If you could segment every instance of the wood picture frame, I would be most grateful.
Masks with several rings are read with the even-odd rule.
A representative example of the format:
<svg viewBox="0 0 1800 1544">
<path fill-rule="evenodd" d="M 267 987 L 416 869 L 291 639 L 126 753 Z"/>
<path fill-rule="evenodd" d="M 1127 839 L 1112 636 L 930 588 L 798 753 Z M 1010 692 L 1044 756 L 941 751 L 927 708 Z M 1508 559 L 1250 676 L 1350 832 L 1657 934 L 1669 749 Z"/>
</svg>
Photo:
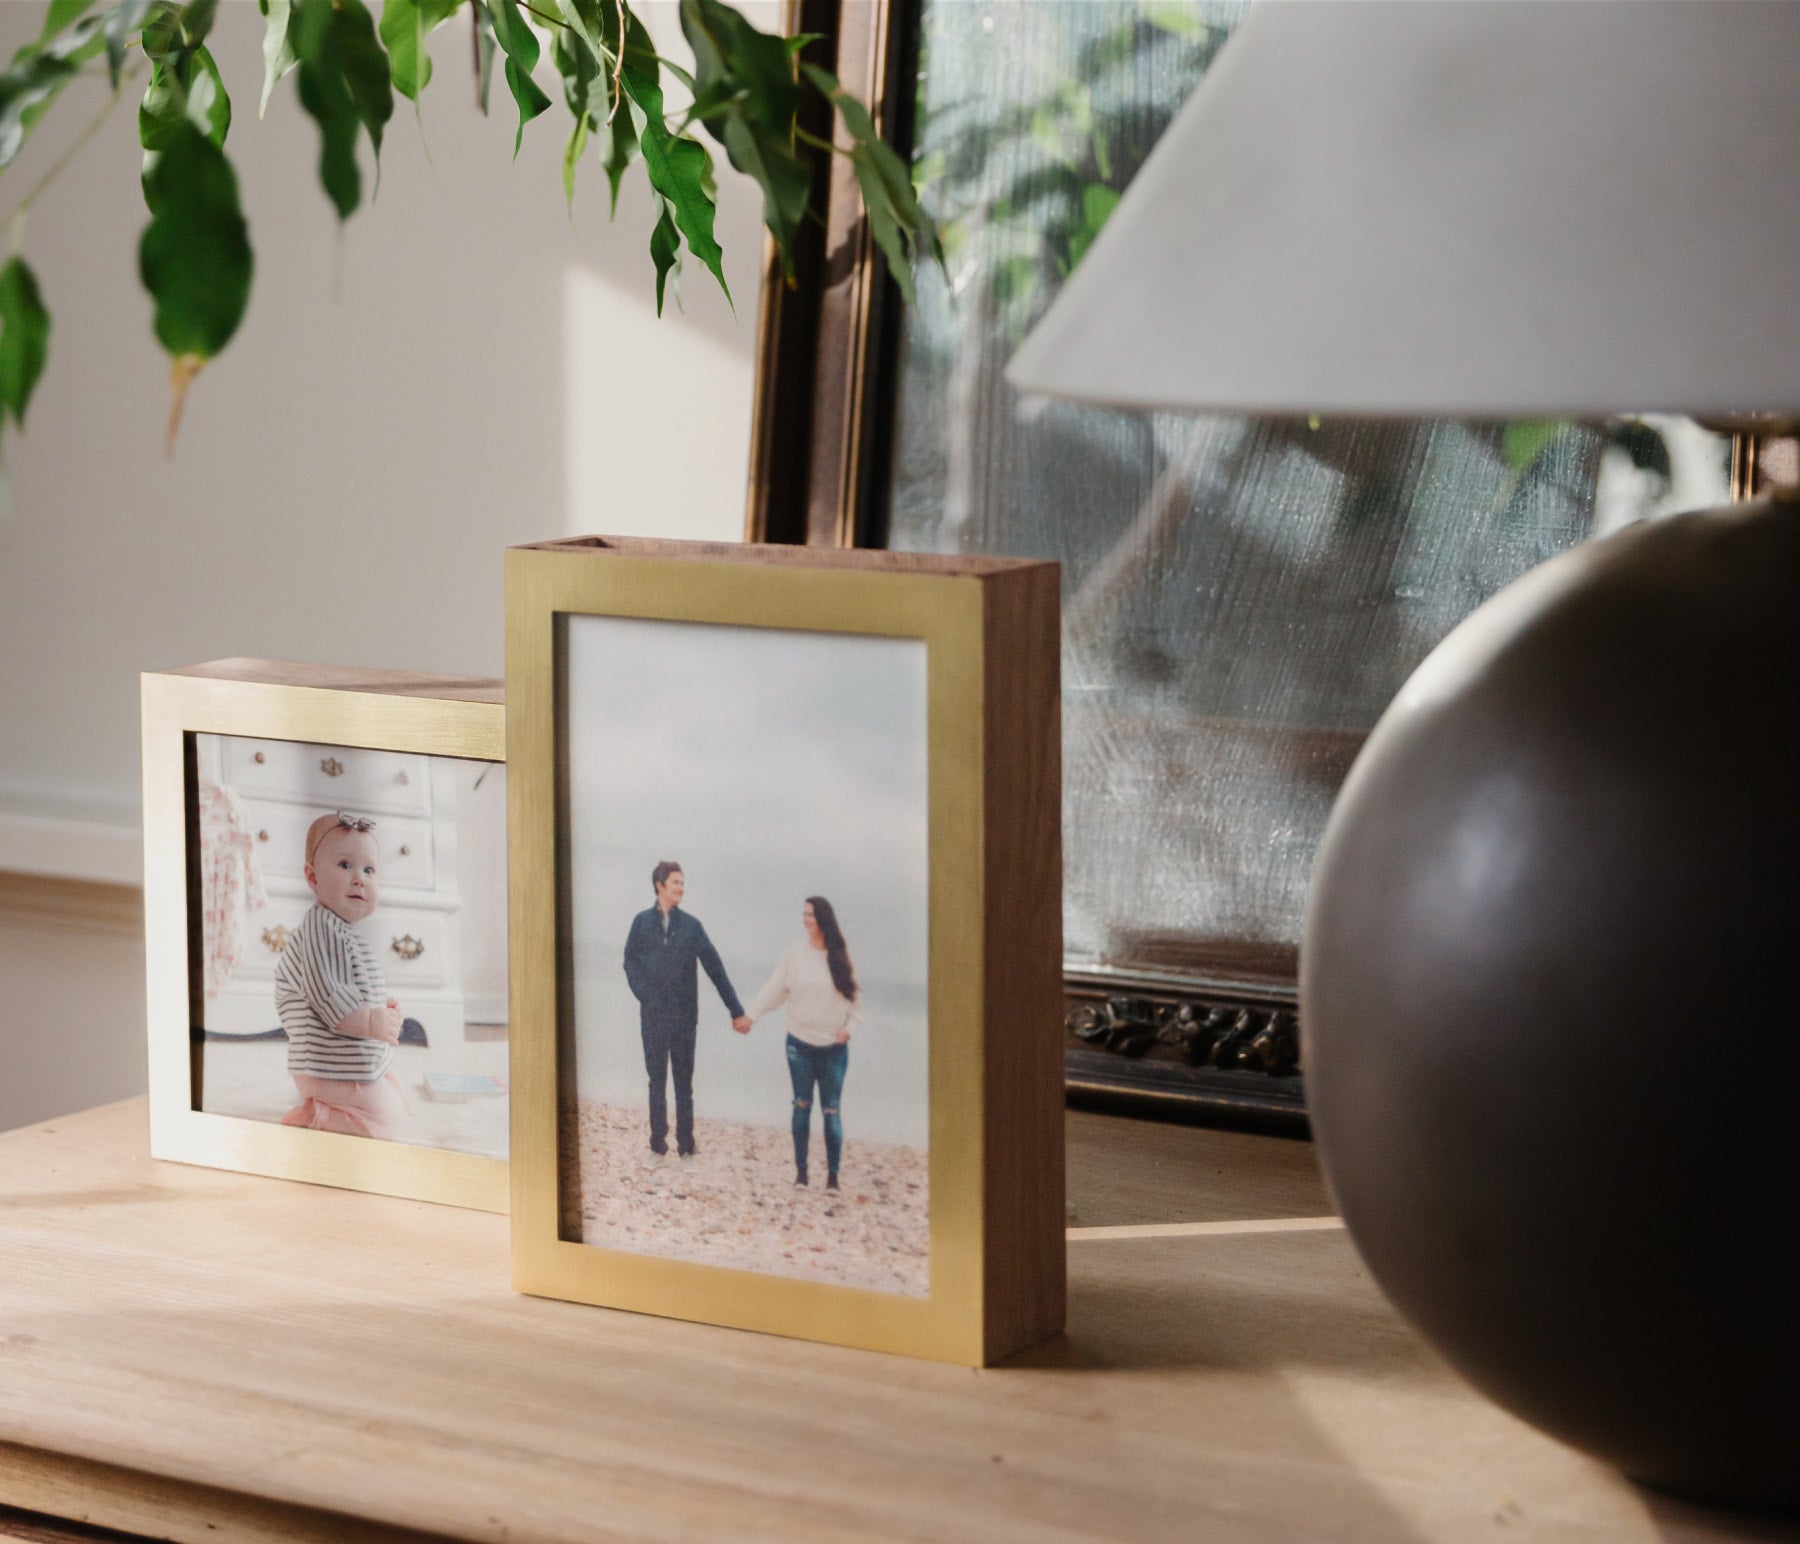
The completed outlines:
<svg viewBox="0 0 1800 1544">
<path fill-rule="evenodd" d="M 1297 940 L 1219 930 L 1199 936 L 1168 914 L 1177 908 L 1145 902 L 1139 914 L 1113 918 L 1122 942 L 1102 957 L 1073 949 L 1066 965 L 1063 1016 L 1044 1033 L 1061 1036 L 1071 1096 L 1159 1115 L 1307 1131 L 1304 1073 L 1299 1064 Z M 870 236 L 853 175 L 836 156 L 818 251 L 793 286 L 767 268 L 746 532 L 748 540 L 885 548 L 890 541 L 889 498 L 907 448 L 898 425 L 904 320 L 900 299 Z M 956 11 L 965 26 L 992 30 L 999 58 L 972 65 L 969 38 L 921 46 L 932 0 L 811 0 L 790 6 L 788 28 L 815 34 L 818 59 L 866 99 L 885 138 L 908 160 L 928 138 L 932 73 L 951 62 L 988 79 L 948 95 L 959 107 L 980 100 L 1012 114 L 1016 136 L 1046 145 L 1043 167 L 1008 166 L 1009 192 L 1023 200 L 1063 189 L 1101 197 L 1116 196 L 1129 158 L 1115 121 L 1109 151 L 1079 167 L 1057 125 L 1074 97 L 1020 103 L 1006 96 L 1019 51 L 1007 28 L 1035 21 L 1054 31 L 1055 17 L 1129 11 L 1127 4 Z M 1311 788 L 1302 808 L 1268 823 L 1268 843 L 1293 845 L 1291 873 L 1303 870 L 1293 832 L 1316 826 L 1363 737 L 1359 711 L 1270 725 L 1212 714 L 1219 739 L 1236 739 L 1246 761 L 1279 752 L 1271 743 L 1293 728 L 1287 759 Z M 1123 780 L 1157 780 L 1171 806 L 1191 798 L 1207 764 L 1194 727 L 1138 716 L 1122 725 L 1157 753 L 1115 770 Z M 1358 464 L 1425 462 L 1431 448 L 1402 429 L 1385 450 L 1350 436 L 1318 461 L 1320 482 L 1351 484 Z M 977 461 L 1016 468 L 1022 458 L 1006 436 L 1019 407 L 1001 388 L 971 391 Z M 1193 50 L 1210 56 L 1234 7 L 1136 7 L 1138 32 L 1187 33 Z M 1134 562 L 1156 567 L 1178 521 L 1161 514 L 1141 523 L 1089 572 L 1117 567 L 1091 588 L 1104 598 Z M 1123 841 L 1088 852 L 1077 814 L 1066 854 L 1072 895 L 1084 877 L 1110 860 L 1125 877 L 1144 867 L 1143 851 Z M 1064 550 L 1071 587 L 1064 618 L 1071 629 L 1103 619 L 1106 607 L 1085 605 L 1088 573 Z M 982 278 L 967 246 L 952 261 L 960 311 L 978 311 Z M 1758 450 L 1741 436 L 1729 445 L 1731 496 L 1747 492 Z M 1088 482 L 1119 474 L 1134 458 L 1109 441 L 1084 468 Z M 1334 426 L 1298 425 L 1287 438 L 1297 455 L 1332 437 Z M 1081 478 L 1044 475 L 1032 489 L 1040 508 Z M 1058 555 L 1057 548 L 975 541 L 960 549 Z M 1267 573 L 1227 575 L 1220 588 L 1265 592 Z M 1317 609 L 1375 610 L 1375 596 L 1331 597 Z M 1478 562 L 1452 551 L 1439 567 L 1467 571 Z M 1505 426 L 1488 426 L 1497 458 L 1507 453 Z M 1532 528 L 1542 510 L 1514 510 L 1514 526 Z M 1072 796 L 1083 788 L 1078 755 L 1066 775 Z M 1164 669 L 1182 665 L 1179 647 L 1154 659 Z M 1141 79 L 1156 76 L 1147 55 L 1130 66 Z M 1077 736 L 1079 698 L 1071 697 L 1066 722 Z M 1521 444 L 1546 426 L 1515 425 Z M 1088 691 L 1065 664 L 1071 693 Z M 1638 469 L 1640 447 L 1618 442 Z M 972 168 L 991 161 L 970 151 L 962 158 Z M 1246 779 L 1242 764 L 1227 764 L 1226 776 Z M 1174 610 L 1160 595 L 1142 609 Z M 1245 480 L 1266 480 L 1266 459 Z M 1019 338 L 1032 308 L 1019 307 Z M 1072 249 L 1044 269 L 1077 259 Z M 914 283 L 930 278 L 921 260 Z"/>
<path fill-rule="evenodd" d="M 1042 1027 L 1061 999 L 1057 569 L 1051 564 L 594 537 L 510 549 L 506 561 L 515 1065 L 512 1156 L 513 1283 L 520 1292 L 980 1366 L 1058 1332 L 1065 1289 L 1061 1055 Z M 706 1038 L 685 1023 L 695 1114 L 680 1134 L 683 1075 L 676 1065 L 677 1147 L 698 1147 L 693 1166 L 657 1153 L 662 1071 L 649 1061 L 660 999 L 625 983 L 640 923 L 675 937 L 664 887 L 681 876 L 726 964 L 764 906 L 799 911 L 800 879 L 777 897 L 767 876 L 801 849 L 825 884 L 865 898 L 837 903 L 856 968 L 871 1057 L 885 1034 L 906 1061 L 884 1079 L 850 1073 L 843 1099 L 845 1189 L 838 1198 L 787 1187 L 785 1091 L 768 1124 L 708 1122 L 708 1111 L 748 1080 L 710 1074 L 739 1050 L 705 981 Z M 905 1223 L 926 1264 L 898 1287 L 842 1227 L 888 1214 L 857 1177 L 859 1099 L 912 1077 L 917 1092 L 901 1113 L 924 1133 L 924 1218 Z M 755 728 L 777 712 L 819 750 L 805 758 L 807 805 L 779 818 L 764 799 L 747 801 L 748 821 L 789 820 L 778 849 L 738 824 L 726 786 L 691 751 L 730 706 L 732 774 L 791 784 L 792 742 Z M 881 1007 L 882 955 L 915 925 L 919 942 L 904 984 L 924 1006 L 915 1020 Z M 828 1258 L 785 1262 L 763 1223 L 816 1229 Z M 853 824 L 876 837 L 905 825 L 879 875 L 861 872 L 861 839 L 833 836 Z M 689 1220 L 688 1191 L 747 1214 L 739 1232 Z M 883 804 L 866 804 L 860 766 L 896 779 Z M 757 1145 L 769 1158 L 742 1173 L 717 1156 Z M 820 666 L 762 678 L 765 662 L 800 658 Z M 887 928 L 870 929 L 877 890 L 894 895 Z M 645 1066 L 653 1072 L 648 1147 L 642 1110 Z M 594 1096 L 617 1073 L 617 1104 Z"/>
<path fill-rule="evenodd" d="M 199 762 L 205 741 L 225 736 L 232 745 L 267 744 L 250 755 L 259 764 L 295 749 L 393 754 L 401 781 L 444 760 L 504 763 L 505 709 L 497 681 L 233 658 L 142 676 L 145 856 L 145 918 L 151 1146 L 155 1158 L 498 1212 L 508 1209 L 506 1158 L 294 1125 L 205 1109 L 206 1007 Z M 395 939 L 396 964 L 413 963 L 438 942 L 422 927 Z M 301 838 L 277 825 L 282 862 L 298 871 L 302 853 L 285 851 Z M 288 928 L 274 926 L 261 941 L 279 955 L 291 941 Z M 342 764 L 327 755 L 324 776 L 343 776 Z M 314 810 L 307 806 L 296 817 L 302 835 Z"/>
</svg>

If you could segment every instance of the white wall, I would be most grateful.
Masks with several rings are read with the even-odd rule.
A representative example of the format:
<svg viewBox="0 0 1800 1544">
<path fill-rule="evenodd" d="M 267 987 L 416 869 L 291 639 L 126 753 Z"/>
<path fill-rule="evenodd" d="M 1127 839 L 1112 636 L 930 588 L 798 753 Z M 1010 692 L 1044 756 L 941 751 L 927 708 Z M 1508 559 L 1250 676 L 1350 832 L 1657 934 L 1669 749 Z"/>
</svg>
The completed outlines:
<svg viewBox="0 0 1800 1544">
<path fill-rule="evenodd" d="M 530 127 L 515 166 L 511 100 L 497 77 L 490 120 L 474 110 L 466 33 L 453 23 L 433 44 L 439 74 L 424 99 L 429 165 L 409 111 L 390 124 L 380 195 L 340 232 L 314 175 L 317 135 L 286 81 L 259 124 L 261 18 L 253 0 L 224 0 L 214 42 L 237 115 L 229 138 L 258 259 L 252 306 L 233 347 L 197 381 L 174 459 L 162 455 L 167 373 L 134 264 L 142 224 L 134 104 L 127 101 L 33 210 L 24 243 L 54 317 L 51 357 L 24 436 L 6 435 L 11 508 L 0 514 L 0 869 L 138 882 L 139 671 L 235 654 L 497 676 L 502 670 L 501 551 L 506 544 L 586 531 L 733 538 L 742 532 L 760 251 L 759 196 L 722 162 L 719 226 L 737 317 L 702 271 L 686 275 L 685 310 L 654 318 L 648 191 L 635 171 L 611 228 L 598 160 L 585 166 L 572 224 L 564 209 L 559 172 L 565 114 L 559 105 Z M 143 1088 L 142 943 L 125 928 L 36 919 L 15 886 L 0 924 L 0 1129 Z M 76 83 L 0 184 L 0 223 L 106 100 L 104 78 Z M 0 59 L 38 31 L 43 4 L 0 0 Z M 684 56 L 672 0 L 639 5 L 665 53 Z M 778 24 L 774 0 L 744 6 L 760 27 Z"/>
<path fill-rule="evenodd" d="M 23 437 L 7 434 L 10 510 L 0 516 L 0 868 L 137 881 L 138 672 L 232 654 L 498 676 L 502 667 L 501 551 L 506 544 L 586 531 L 734 538 L 742 532 L 760 252 L 759 195 L 722 160 L 720 229 L 737 316 L 697 264 L 684 277 L 685 311 L 654 318 L 649 193 L 636 169 L 610 228 L 599 161 L 586 163 L 571 223 L 559 183 L 565 113 L 551 75 L 542 76 L 558 105 L 529 127 L 513 165 L 513 105 L 497 73 L 489 120 L 473 104 L 466 28 L 454 22 L 433 41 L 438 73 L 423 103 L 431 162 L 405 102 L 389 127 L 379 196 L 340 231 L 314 175 L 318 135 L 285 81 L 259 124 L 262 20 L 254 0 L 225 0 L 213 41 L 236 112 L 229 140 L 258 258 L 252 307 L 234 344 L 196 382 L 175 457 L 163 456 L 167 374 L 134 265 L 143 223 L 134 104 L 127 100 L 32 211 L 24 243 L 55 319 L 50 360 Z M 105 77 L 76 82 L 0 184 L 0 220 L 105 102 Z M 0 50 L 7 56 L 39 28 L 42 4 L 0 0 Z M 641 9 L 665 53 L 684 55 L 673 0 Z M 759 26 L 777 25 L 774 0 L 745 7 Z"/>
</svg>

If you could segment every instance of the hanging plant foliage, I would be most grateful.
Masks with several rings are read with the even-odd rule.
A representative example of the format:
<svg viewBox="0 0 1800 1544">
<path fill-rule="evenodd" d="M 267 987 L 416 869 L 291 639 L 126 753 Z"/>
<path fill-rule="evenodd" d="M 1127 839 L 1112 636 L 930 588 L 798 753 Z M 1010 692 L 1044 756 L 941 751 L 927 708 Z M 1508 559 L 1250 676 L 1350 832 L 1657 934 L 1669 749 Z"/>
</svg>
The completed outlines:
<svg viewBox="0 0 1800 1544">
<path fill-rule="evenodd" d="M 665 59 L 627 0 L 383 0 L 378 19 L 361 0 L 258 0 L 266 31 L 259 116 L 288 75 L 319 133 L 318 181 L 341 222 L 364 203 L 363 140 L 378 180 L 383 136 L 399 95 L 418 106 L 434 75 L 428 46 L 435 32 L 462 17 L 469 30 L 477 99 L 485 114 L 496 57 L 517 111 L 515 157 L 529 125 L 554 106 L 533 73 L 547 56 L 561 79 L 570 128 L 562 164 L 564 192 L 572 207 L 579 167 L 592 146 L 608 180 L 612 213 L 630 167 L 641 161 L 658 212 L 650 242 L 658 314 L 686 256 L 696 258 L 730 298 L 716 235 L 717 185 L 712 154 L 695 132 L 701 128 L 762 191 L 764 220 L 790 277 L 793 246 L 808 217 L 815 156 L 836 150 L 849 156 L 868 207 L 871 232 L 904 291 L 913 253 L 938 250 L 936 231 L 920 207 L 904 164 L 879 137 L 868 111 L 827 72 L 799 61 L 808 39 L 762 33 L 722 0 L 681 0 L 680 21 L 697 63 L 692 75 Z M 143 80 L 138 116 L 148 223 L 139 242 L 139 272 L 153 306 L 153 331 L 172 361 L 171 447 L 189 384 L 230 342 L 247 311 L 254 273 L 253 249 L 226 143 L 233 121 L 231 98 L 207 42 L 220 0 L 49 0 L 42 32 L 0 72 L 0 177 L 72 80 L 103 57 L 114 106 Z M 22 251 L 25 216 L 34 200 L 102 123 L 104 112 L 12 211 L 13 255 L 0 274 L 0 427 L 20 425 L 46 362 L 51 318 Z M 842 146 L 808 134 L 797 122 L 809 92 L 829 100 L 845 132 Z M 669 77 L 692 97 L 679 113 L 664 98 Z"/>
</svg>

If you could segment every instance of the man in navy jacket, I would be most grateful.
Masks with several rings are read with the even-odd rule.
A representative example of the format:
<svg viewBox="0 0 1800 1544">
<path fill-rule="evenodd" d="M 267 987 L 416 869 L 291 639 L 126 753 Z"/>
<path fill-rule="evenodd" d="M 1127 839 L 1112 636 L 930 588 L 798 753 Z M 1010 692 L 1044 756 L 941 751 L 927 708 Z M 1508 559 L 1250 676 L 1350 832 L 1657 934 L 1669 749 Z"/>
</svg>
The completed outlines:
<svg viewBox="0 0 1800 1544">
<path fill-rule="evenodd" d="M 629 985 L 640 1006 L 641 1030 L 648 1083 L 651 1151 L 659 1155 L 667 1153 L 666 1079 L 671 1066 L 674 1072 L 677 1152 L 684 1158 L 695 1153 L 692 1086 L 698 1014 L 696 963 L 707 972 L 731 1016 L 734 1029 L 748 1029 L 749 1021 L 702 923 L 680 910 L 686 880 L 678 863 L 663 860 L 651 873 L 657 904 L 633 917 L 624 952 L 624 966 Z"/>
</svg>

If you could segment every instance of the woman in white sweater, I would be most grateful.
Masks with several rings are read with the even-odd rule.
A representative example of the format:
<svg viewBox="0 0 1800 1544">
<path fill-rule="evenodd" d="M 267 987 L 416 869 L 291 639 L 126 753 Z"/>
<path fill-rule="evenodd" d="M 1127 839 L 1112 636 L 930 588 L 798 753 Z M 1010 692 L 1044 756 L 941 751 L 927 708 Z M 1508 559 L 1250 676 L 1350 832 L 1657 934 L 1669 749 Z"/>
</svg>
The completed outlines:
<svg viewBox="0 0 1800 1544">
<path fill-rule="evenodd" d="M 793 1087 L 792 1130 L 798 1187 L 807 1186 L 811 1111 L 815 1085 L 822 1107 L 827 1163 L 826 1190 L 838 1190 L 843 1137 L 840 1107 L 851 1036 L 861 1024 L 857 984 L 844 938 L 829 900 L 815 895 L 805 901 L 803 911 L 805 936 L 790 947 L 748 1009 L 744 1034 L 762 1016 L 785 1004 L 787 1019 L 786 1053 Z"/>
</svg>

